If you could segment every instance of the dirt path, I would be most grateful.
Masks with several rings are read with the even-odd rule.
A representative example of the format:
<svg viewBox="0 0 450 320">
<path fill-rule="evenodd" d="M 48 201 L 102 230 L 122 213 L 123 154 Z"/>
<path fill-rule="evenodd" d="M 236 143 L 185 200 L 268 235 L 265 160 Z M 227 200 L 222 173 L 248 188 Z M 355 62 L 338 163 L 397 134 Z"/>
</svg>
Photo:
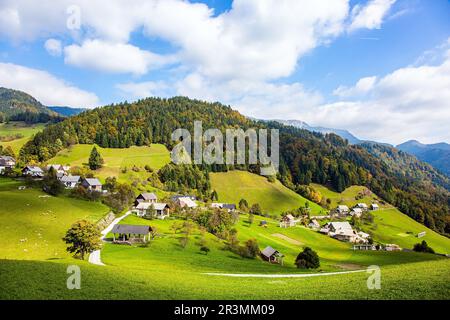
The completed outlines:
<svg viewBox="0 0 450 320">
<path fill-rule="evenodd" d="M 282 239 L 292 244 L 297 245 L 302 245 L 302 243 L 300 241 L 296 240 L 284 235 L 279 233 L 276 233 L 271 235 L 272 236 Z"/>
<path fill-rule="evenodd" d="M 256 278 L 304 278 L 308 277 L 327 276 L 346 274 L 355 273 L 366 272 L 366 269 L 362 270 L 346 271 L 336 272 L 320 273 L 298 274 L 238 274 L 216 273 L 204 273 L 202 274 L 213 276 L 237 277 Z"/>
<path fill-rule="evenodd" d="M 109 232 L 113 229 L 113 227 L 126 217 L 131 214 L 131 211 L 128 211 L 127 213 L 120 217 L 115 219 L 110 225 L 101 232 L 102 236 L 101 235 L 101 240 L 105 240 L 104 239 Z M 105 265 L 101 260 L 101 250 L 97 250 L 92 252 L 89 256 L 89 263 L 102 266 L 106 266 Z"/>
</svg>

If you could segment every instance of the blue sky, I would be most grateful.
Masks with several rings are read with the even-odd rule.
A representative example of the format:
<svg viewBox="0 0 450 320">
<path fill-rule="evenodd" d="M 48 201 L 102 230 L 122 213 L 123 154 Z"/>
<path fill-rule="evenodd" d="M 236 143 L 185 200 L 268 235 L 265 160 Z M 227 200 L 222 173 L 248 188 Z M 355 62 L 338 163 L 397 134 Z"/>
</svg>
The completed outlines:
<svg viewBox="0 0 450 320">
<path fill-rule="evenodd" d="M 398 144 L 409 139 L 418 139 L 427 143 L 450 140 L 447 121 L 450 117 L 450 57 L 450 2 L 445 0 L 296 1 L 221 0 L 193 1 L 170 0 L 161 2 L 150 0 L 136 0 L 127 5 L 120 1 L 52 1 L 0 0 L 0 85 L 26 91 L 48 105 L 66 105 L 76 107 L 91 107 L 149 96 L 168 96 L 181 95 L 229 104 L 246 115 L 261 118 L 299 119 L 315 125 L 348 129 L 360 137 Z M 68 18 L 80 21 L 79 28 L 67 28 Z M 78 12 L 71 10 L 71 5 L 75 5 Z M 420 94 L 426 88 L 427 95 Z"/>
</svg>

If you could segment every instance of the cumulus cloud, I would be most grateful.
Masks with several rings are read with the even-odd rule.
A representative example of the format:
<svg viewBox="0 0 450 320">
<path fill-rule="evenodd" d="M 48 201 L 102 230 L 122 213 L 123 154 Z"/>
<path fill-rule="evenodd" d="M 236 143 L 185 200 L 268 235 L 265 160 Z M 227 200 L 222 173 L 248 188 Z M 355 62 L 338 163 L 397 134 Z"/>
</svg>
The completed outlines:
<svg viewBox="0 0 450 320">
<path fill-rule="evenodd" d="M 169 95 L 170 88 L 166 82 L 160 81 L 147 81 L 145 82 L 130 82 L 118 84 L 116 86 L 121 92 L 125 97 L 129 97 L 137 99 L 149 97 L 154 96 L 165 97 Z"/>
<path fill-rule="evenodd" d="M 368 93 L 373 87 L 375 83 L 377 78 L 374 76 L 373 77 L 369 77 L 363 78 L 358 81 L 355 86 L 352 87 L 340 86 L 332 92 L 335 96 L 345 97 L 361 95 Z"/>
<path fill-rule="evenodd" d="M 358 4 L 353 7 L 351 14 L 351 23 L 348 29 L 349 31 L 353 31 L 357 29 L 365 28 L 370 29 L 379 29 L 385 17 L 389 10 L 396 1 L 397 0 L 370 0 L 365 6 Z"/>
<path fill-rule="evenodd" d="M 50 38 L 52 39 L 48 39 L 45 43 L 44 46 L 48 53 L 53 56 L 60 56 L 62 53 L 62 48 L 61 41 L 54 39 Z"/>
<path fill-rule="evenodd" d="M 171 58 L 158 55 L 129 44 L 113 43 L 97 40 L 87 40 L 81 45 L 71 45 L 64 48 L 65 56 L 65 63 L 81 67 L 85 67 L 102 71 L 117 73 L 132 73 L 138 75 L 146 74 L 150 69 L 160 67 L 171 61 Z"/>
<path fill-rule="evenodd" d="M 20 90 L 30 94 L 45 105 L 58 105 L 76 107 L 94 107 L 99 105 L 99 99 L 95 94 L 85 91 L 65 82 L 65 81 L 54 76 L 45 71 L 30 68 L 10 63 L 0 63 L 0 86 Z"/>
<path fill-rule="evenodd" d="M 425 65 L 414 67 L 407 67 L 399 69 L 373 82 L 367 92 L 371 96 L 366 99 L 358 99 L 358 84 L 361 80 L 353 87 L 346 90 L 346 100 L 322 105 L 316 108 L 307 111 L 302 118 L 307 121 L 338 128 L 345 128 L 365 138 L 396 143 L 400 143 L 413 138 L 418 139 L 426 143 L 430 143 L 438 141 L 450 141 L 450 128 L 448 120 L 450 116 L 450 55 L 446 60 L 435 66 Z"/>
</svg>

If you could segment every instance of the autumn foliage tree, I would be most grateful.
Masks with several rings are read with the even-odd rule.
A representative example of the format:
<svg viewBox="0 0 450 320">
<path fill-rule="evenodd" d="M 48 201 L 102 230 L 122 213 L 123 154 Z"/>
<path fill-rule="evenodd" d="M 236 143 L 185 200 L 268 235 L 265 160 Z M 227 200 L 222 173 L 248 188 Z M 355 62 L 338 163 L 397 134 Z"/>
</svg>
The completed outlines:
<svg viewBox="0 0 450 320">
<path fill-rule="evenodd" d="M 72 226 L 67 232 L 63 240 L 68 246 L 66 250 L 71 253 L 73 253 L 78 256 L 83 260 L 85 255 L 101 248 L 101 233 L 97 225 L 85 220 L 81 220 L 72 225 Z"/>
</svg>

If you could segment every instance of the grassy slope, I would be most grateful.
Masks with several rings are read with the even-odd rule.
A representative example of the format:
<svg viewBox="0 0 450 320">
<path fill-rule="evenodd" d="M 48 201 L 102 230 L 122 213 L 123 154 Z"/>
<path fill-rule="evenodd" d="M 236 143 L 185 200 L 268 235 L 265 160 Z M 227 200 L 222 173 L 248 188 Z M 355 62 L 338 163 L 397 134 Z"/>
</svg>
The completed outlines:
<svg viewBox="0 0 450 320">
<path fill-rule="evenodd" d="M 256 236 L 261 246 L 269 244 L 286 254 L 284 266 L 272 265 L 258 259 L 252 260 L 245 259 L 223 249 L 223 243 L 207 233 L 204 238 L 211 251 L 208 255 L 200 254 L 198 243 L 202 234 L 198 229 L 194 231 L 187 247 L 181 248 L 178 241 L 181 234 L 174 234 L 170 227 L 175 220 L 150 221 L 130 216 L 121 223 L 149 224 L 158 228 L 160 235 L 149 247 L 136 247 L 107 244 L 102 252 L 102 259 L 108 266 L 99 267 L 75 260 L 67 259 L 49 262 L 0 261 L 0 282 L 4 283 L 4 289 L 0 293 L 0 298 L 76 298 L 166 299 L 333 299 L 442 298 L 447 298 L 450 280 L 449 275 L 450 261 L 433 255 L 412 253 L 353 252 L 344 244 L 303 228 L 282 229 L 276 226 L 276 221 L 270 220 L 268 229 L 253 225 L 248 227 L 245 216 L 241 218 L 238 228 L 241 240 Z M 336 270 L 336 263 L 343 262 L 356 264 L 360 267 L 372 264 L 380 264 L 382 272 L 382 291 L 366 290 L 367 273 L 362 273 L 313 278 L 292 278 L 274 279 L 234 278 L 204 275 L 203 272 L 254 273 L 301 273 L 292 264 L 292 259 L 302 246 L 313 244 L 322 258 L 322 270 Z M 66 276 L 66 264 L 79 264 L 82 271 L 82 290 L 67 290 L 65 286 Z M 301 241 L 303 245 L 294 245 L 272 236 L 275 232 L 284 234 L 295 240 Z M 27 274 L 26 281 L 22 274 Z M 435 260 L 426 262 L 427 258 Z"/>
<path fill-rule="evenodd" d="M 21 122 L 10 122 L 9 124 L 3 123 L 0 124 L 0 136 L 7 136 L 17 134 L 23 135 L 23 137 L 21 138 L 6 142 L 0 142 L 0 145 L 5 146 L 3 147 L 10 146 L 17 156 L 21 148 L 34 134 L 42 130 L 46 126 L 43 124 L 27 125 Z"/>
<path fill-rule="evenodd" d="M 271 183 L 264 177 L 238 170 L 224 173 L 211 173 L 210 176 L 212 189 L 216 190 L 219 197 L 219 201 L 238 204 L 241 198 L 246 199 L 250 205 L 258 202 L 264 212 L 272 214 L 294 209 L 304 206 L 307 200 L 311 208 L 311 214 L 319 214 L 323 209 L 316 204 L 304 198 L 293 191 L 285 187 L 278 181 Z"/>
<path fill-rule="evenodd" d="M 110 176 L 114 176 L 118 177 L 120 181 L 126 181 L 130 182 L 133 178 L 145 178 L 146 173 L 143 169 L 145 165 L 149 165 L 152 169 L 157 170 L 166 164 L 170 162 L 170 156 L 166 147 L 160 144 L 153 144 L 150 146 L 144 146 L 140 147 L 134 146 L 125 149 L 103 148 L 96 146 L 105 162 L 104 167 L 98 170 L 97 174 L 101 179 L 105 179 Z M 79 144 L 58 153 L 57 156 L 49 160 L 48 163 L 70 164 L 72 166 L 81 166 L 88 163 L 89 155 L 94 145 L 83 145 Z M 141 172 L 134 172 L 130 169 L 135 165 L 141 168 Z M 126 167 L 128 169 L 126 173 L 122 173 L 120 169 Z"/>
<path fill-rule="evenodd" d="M 436 252 L 443 253 L 450 253 L 450 239 L 447 238 L 437 233 L 417 222 L 390 205 L 389 204 L 380 205 L 380 210 L 376 211 L 371 211 L 375 218 L 375 224 L 370 226 L 364 226 L 365 231 L 369 231 L 373 236 L 375 240 L 384 243 L 394 243 L 399 245 L 404 248 L 412 249 L 415 243 L 425 240 Z M 338 193 L 319 185 L 313 184 L 314 188 L 322 193 L 326 197 L 331 199 L 333 208 L 340 202 L 349 206 L 353 206 L 359 202 L 364 202 L 368 204 L 372 203 L 378 197 L 374 194 L 355 201 L 355 196 L 366 187 L 356 186 L 349 187 L 341 193 Z M 419 239 L 415 236 L 422 231 L 426 231 L 426 235 Z"/>
<path fill-rule="evenodd" d="M 358 194 L 358 193 L 368 189 L 363 186 L 352 186 L 346 189 L 342 193 L 338 193 L 329 189 L 324 186 L 317 184 L 310 184 L 314 189 L 318 191 L 325 197 L 331 199 L 331 208 L 334 208 L 341 203 L 352 207 L 361 202 L 365 203 L 368 205 L 375 202 L 378 203 L 380 199 L 374 194 L 367 195 L 360 199 L 356 200 L 355 198 Z"/>
<path fill-rule="evenodd" d="M 108 208 L 100 203 L 94 203 L 63 197 L 50 197 L 41 191 L 32 189 L 22 190 L 17 189 L 20 183 L 8 179 L 0 178 L 0 224 L 1 228 L 0 237 L 0 258 L 15 259 L 28 259 L 39 260 L 68 257 L 62 238 L 71 224 L 80 219 L 87 219 L 96 221 L 108 212 Z M 28 239 L 22 243 L 20 239 Z"/>
</svg>

